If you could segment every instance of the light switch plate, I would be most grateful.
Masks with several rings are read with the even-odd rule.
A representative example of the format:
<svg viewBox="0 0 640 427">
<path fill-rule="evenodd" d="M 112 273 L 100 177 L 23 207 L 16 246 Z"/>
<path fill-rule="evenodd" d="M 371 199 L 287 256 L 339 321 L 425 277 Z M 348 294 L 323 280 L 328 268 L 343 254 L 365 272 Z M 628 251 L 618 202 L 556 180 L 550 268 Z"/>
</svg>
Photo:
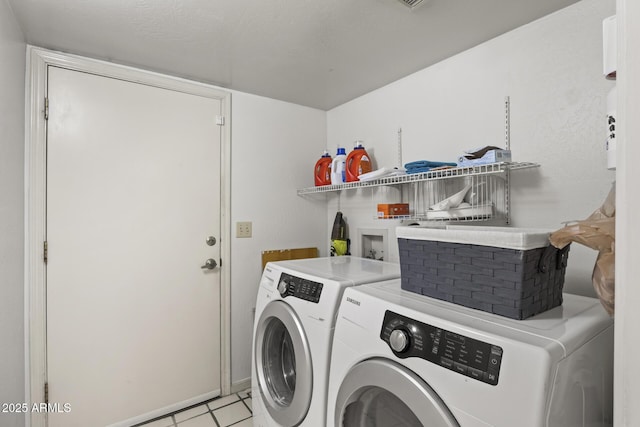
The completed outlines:
<svg viewBox="0 0 640 427">
<path fill-rule="evenodd" d="M 237 222 L 236 225 L 236 237 L 239 238 L 251 238 L 252 236 L 252 222 Z"/>
</svg>

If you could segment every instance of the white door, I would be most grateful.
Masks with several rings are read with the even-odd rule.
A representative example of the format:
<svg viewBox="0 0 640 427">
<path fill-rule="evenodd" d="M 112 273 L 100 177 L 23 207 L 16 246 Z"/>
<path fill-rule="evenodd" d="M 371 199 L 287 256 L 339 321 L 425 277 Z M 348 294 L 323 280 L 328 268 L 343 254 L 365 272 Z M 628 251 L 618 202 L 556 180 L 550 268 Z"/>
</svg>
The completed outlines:
<svg viewBox="0 0 640 427">
<path fill-rule="evenodd" d="M 59 404 L 60 411 L 49 414 L 49 426 L 103 426 L 212 397 L 220 394 L 220 270 L 201 268 L 207 259 L 220 260 L 219 242 L 211 246 L 206 243 L 208 235 L 220 239 L 220 155 L 221 127 L 216 125 L 216 116 L 221 114 L 221 100 L 49 66 L 48 85 L 49 113 L 47 136 L 47 375 L 50 403 Z"/>
</svg>

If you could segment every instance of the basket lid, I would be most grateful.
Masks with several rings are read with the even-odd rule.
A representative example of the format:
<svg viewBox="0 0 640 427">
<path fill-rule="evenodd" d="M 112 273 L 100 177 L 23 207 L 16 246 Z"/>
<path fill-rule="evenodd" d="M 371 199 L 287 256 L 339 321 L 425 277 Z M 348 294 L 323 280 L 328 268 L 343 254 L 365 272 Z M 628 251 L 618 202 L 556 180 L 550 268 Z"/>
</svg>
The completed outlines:
<svg viewBox="0 0 640 427">
<path fill-rule="evenodd" d="M 425 240 L 496 247 L 520 250 L 528 250 L 549 246 L 549 236 L 553 230 L 549 229 L 521 228 L 485 226 L 448 226 L 444 228 L 433 228 L 418 226 L 402 226 L 396 228 L 396 237 L 417 240 Z"/>
</svg>

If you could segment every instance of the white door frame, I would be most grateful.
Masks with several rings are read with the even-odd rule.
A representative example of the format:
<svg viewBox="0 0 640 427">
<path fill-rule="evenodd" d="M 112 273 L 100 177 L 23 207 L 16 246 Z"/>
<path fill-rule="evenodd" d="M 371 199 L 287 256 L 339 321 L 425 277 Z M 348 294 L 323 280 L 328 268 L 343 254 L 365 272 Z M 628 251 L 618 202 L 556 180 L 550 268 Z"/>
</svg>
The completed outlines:
<svg viewBox="0 0 640 427">
<path fill-rule="evenodd" d="M 27 47 L 25 157 L 25 371 L 25 401 L 30 407 L 35 403 L 44 402 L 44 386 L 46 378 L 46 270 L 44 260 L 44 243 L 46 235 L 46 141 L 45 98 L 47 91 L 47 67 L 51 65 L 147 85 L 221 100 L 224 121 L 221 138 L 221 259 L 224 263 L 221 269 L 221 393 L 225 395 L 231 393 L 230 280 L 230 244 L 231 238 L 230 181 L 231 159 L 230 153 L 231 131 L 231 93 L 209 85 L 111 63 L 29 46 Z M 44 413 L 32 412 L 26 418 L 26 426 L 46 426 Z"/>
</svg>

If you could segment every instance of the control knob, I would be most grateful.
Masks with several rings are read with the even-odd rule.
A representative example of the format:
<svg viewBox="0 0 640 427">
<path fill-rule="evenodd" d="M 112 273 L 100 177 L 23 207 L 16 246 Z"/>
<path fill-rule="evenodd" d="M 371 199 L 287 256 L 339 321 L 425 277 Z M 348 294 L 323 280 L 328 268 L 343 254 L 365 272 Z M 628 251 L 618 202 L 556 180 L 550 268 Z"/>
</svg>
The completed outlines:
<svg viewBox="0 0 640 427">
<path fill-rule="evenodd" d="M 407 350 L 410 344 L 409 341 L 409 335 L 406 331 L 399 329 L 394 329 L 391 333 L 389 339 L 389 343 L 392 350 L 398 353 L 401 353 Z"/>
<path fill-rule="evenodd" d="M 283 280 L 281 281 L 280 281 L 277 288 L 280 294 L 283 296 L 287 293 L 288 287 L 287 283 Z"/>
</svg>

